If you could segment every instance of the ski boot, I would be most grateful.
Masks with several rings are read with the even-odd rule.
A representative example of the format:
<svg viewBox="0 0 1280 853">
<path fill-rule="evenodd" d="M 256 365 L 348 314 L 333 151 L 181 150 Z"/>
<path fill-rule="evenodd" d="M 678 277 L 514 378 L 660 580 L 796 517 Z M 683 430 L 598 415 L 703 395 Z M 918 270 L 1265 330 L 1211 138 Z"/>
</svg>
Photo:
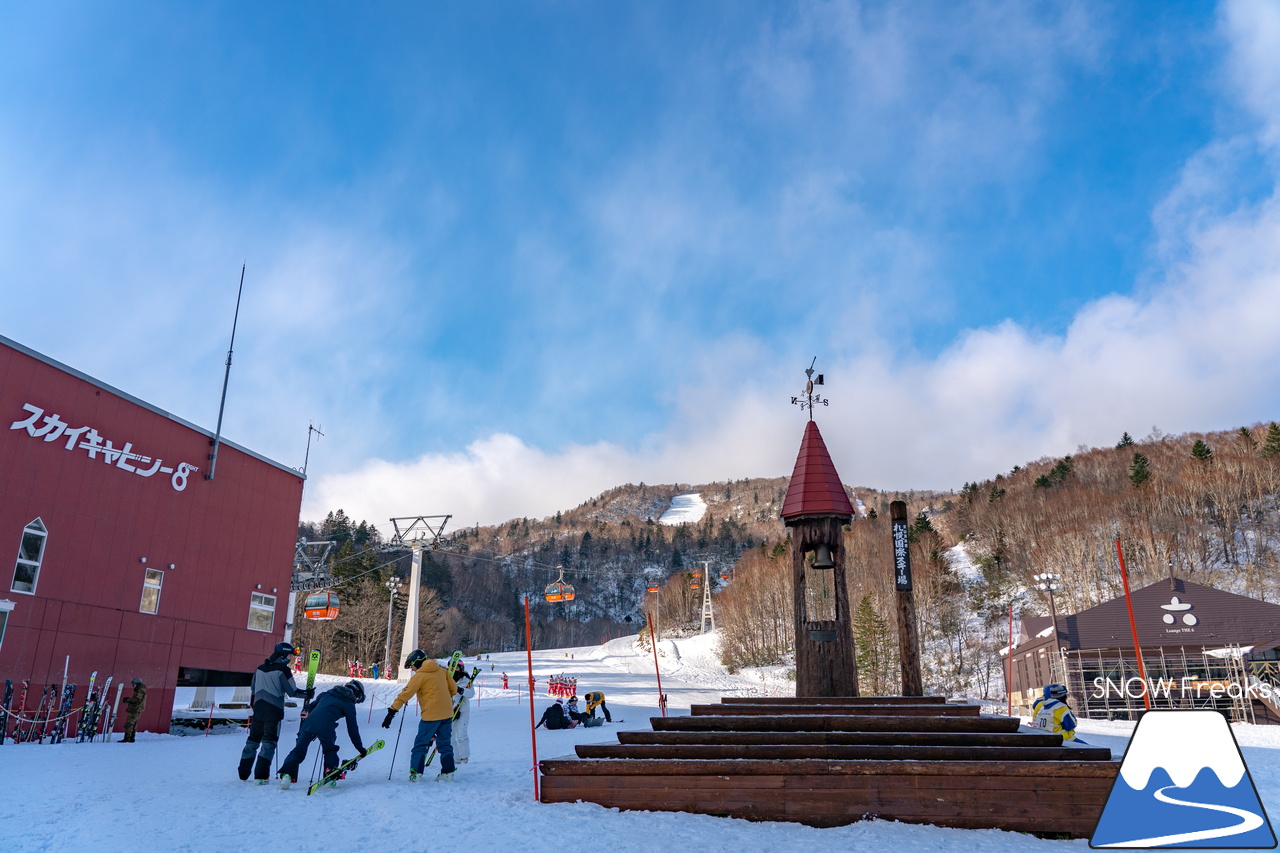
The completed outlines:
<svg viewBox="0 0 1280 853">
<path fill-rule="evenodd" d="M 238 773 L 240 780 L 245 781 L 249 779 L 251 773 L 253 762 L 253 758 L 242 758 L 239 763 L 238 768 Z"/>
<path fill-rule="evenodd" d="M 454 773 L 446 773 L 442 772 L 435 777 L 434 781 L 438 782 L 451 783 L 454 781 Z"/>
<path fill-rule="evenodd" d="M 409 782 L 414 783 L 418 782 L 423 774 L 419 772 L 413 771 L 411 770 L 409 774 Z"/>
<path fill-rule="evenodd" d="M 280 781 L 281 790 L 289 790 L 291 784 L 295 781 L 292 777 L 285 773 L 280 773 L 278 777 Z"/>
</svg>

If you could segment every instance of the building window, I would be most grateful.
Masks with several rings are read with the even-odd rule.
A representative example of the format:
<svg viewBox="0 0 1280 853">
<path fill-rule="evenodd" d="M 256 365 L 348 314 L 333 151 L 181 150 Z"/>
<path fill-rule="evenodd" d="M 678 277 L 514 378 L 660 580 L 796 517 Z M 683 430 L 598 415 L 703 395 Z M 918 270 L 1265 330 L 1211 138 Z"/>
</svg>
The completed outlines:
<svg viewBox="0 0 1280 853">
<path fill-rule="evenodd" d="M 37 517 L 24 528 L 20 543 L 13 581 L 11 585 L 11 591 L 34 595 L 47 537 L 47 531 L 41 520 Z"/>
<path fill-rule="evenodd" d="M 8 618 L 10 613 L 14 608 L 14 602 L 9 600 L 0 600 L 0 646 L 2 646 Z"/>
<path fill-rule="evenodd" d="M 248 629 L 257 631 L 272 632 L 276 600 L 275 596 L 256 593 L 252 593 L 249 616 Z"/>
<path fill-rule="evenodd" d="M 141 612 L 153 614 L 158 613 L 158 606 L 164 574 L 161 570 L 148 569 L 145 571 L 144 586 L 140 607 Z"/>
</svg>

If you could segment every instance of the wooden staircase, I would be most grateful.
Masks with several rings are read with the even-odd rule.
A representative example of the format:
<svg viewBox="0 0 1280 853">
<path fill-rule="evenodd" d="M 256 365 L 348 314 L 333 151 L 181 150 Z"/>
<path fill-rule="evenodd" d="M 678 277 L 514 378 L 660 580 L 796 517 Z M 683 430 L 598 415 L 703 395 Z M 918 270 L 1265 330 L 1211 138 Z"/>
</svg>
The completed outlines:
<svg viewBox="0 0 1280 853">
<path fill-rule="evenodd" d="M 681 811 L 759 820 L 793 821 L 823 828 L 873 818 L 965 828 L 995 828 L 1086 837 L 1093 831 L 1119 767 L 1107 748 L 1063 746 L 1059 735 L 1020 732 L 1017 718 L 982 716 L 977 705 L 947 703 L 943 697 L 867 697 L 859 698 L 724 698 L 720 704 L 692 706 L 690 717 L 651 717 L 652 731 L 619 731 L 617 744 L 577 745 L 575 756 L 540 761 L 542 803 L 586 801 L 623 809 Z"/>
</svg>

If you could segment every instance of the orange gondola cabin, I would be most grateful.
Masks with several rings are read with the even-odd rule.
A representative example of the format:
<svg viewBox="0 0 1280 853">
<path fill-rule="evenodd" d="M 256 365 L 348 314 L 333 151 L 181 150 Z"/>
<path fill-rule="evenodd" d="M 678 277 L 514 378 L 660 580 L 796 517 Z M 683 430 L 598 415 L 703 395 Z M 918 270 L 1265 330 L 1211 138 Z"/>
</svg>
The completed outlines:
<svg viewBox="0 0 1280 853">
<path fill-rule="evenodd" d="M 563 570 L 561 567 L 557 580 L 546 587 L 544 591 L 544 597 L 547 602 L 566 602 L 575 600 L 575 594 L 574 587 L 565 580 Z"/>
<path fill-rule="evenodd" d="M 304 615 L 306 619 L 317 621 L 331 620 L 338 617 L 340 610 L 340 603 L 339 598 L 336 594 L 329 591 L 310 593 L 304 602 Z"/>
</svg>

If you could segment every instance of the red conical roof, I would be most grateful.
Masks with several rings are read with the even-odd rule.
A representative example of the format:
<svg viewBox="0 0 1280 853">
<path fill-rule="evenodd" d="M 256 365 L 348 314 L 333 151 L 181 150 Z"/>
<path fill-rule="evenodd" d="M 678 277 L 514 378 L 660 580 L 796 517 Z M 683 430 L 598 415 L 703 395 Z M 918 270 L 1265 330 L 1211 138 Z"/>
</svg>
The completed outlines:
<svg viewBox="0 0 1280 853">
<path fill-rule="evenodd" d="M 853 517 L 854 510 L 828 452 L 816 423 L 808 421 L 780 516 L 785 520 L 796 516 L 817 515 Z"/>
</svg>

